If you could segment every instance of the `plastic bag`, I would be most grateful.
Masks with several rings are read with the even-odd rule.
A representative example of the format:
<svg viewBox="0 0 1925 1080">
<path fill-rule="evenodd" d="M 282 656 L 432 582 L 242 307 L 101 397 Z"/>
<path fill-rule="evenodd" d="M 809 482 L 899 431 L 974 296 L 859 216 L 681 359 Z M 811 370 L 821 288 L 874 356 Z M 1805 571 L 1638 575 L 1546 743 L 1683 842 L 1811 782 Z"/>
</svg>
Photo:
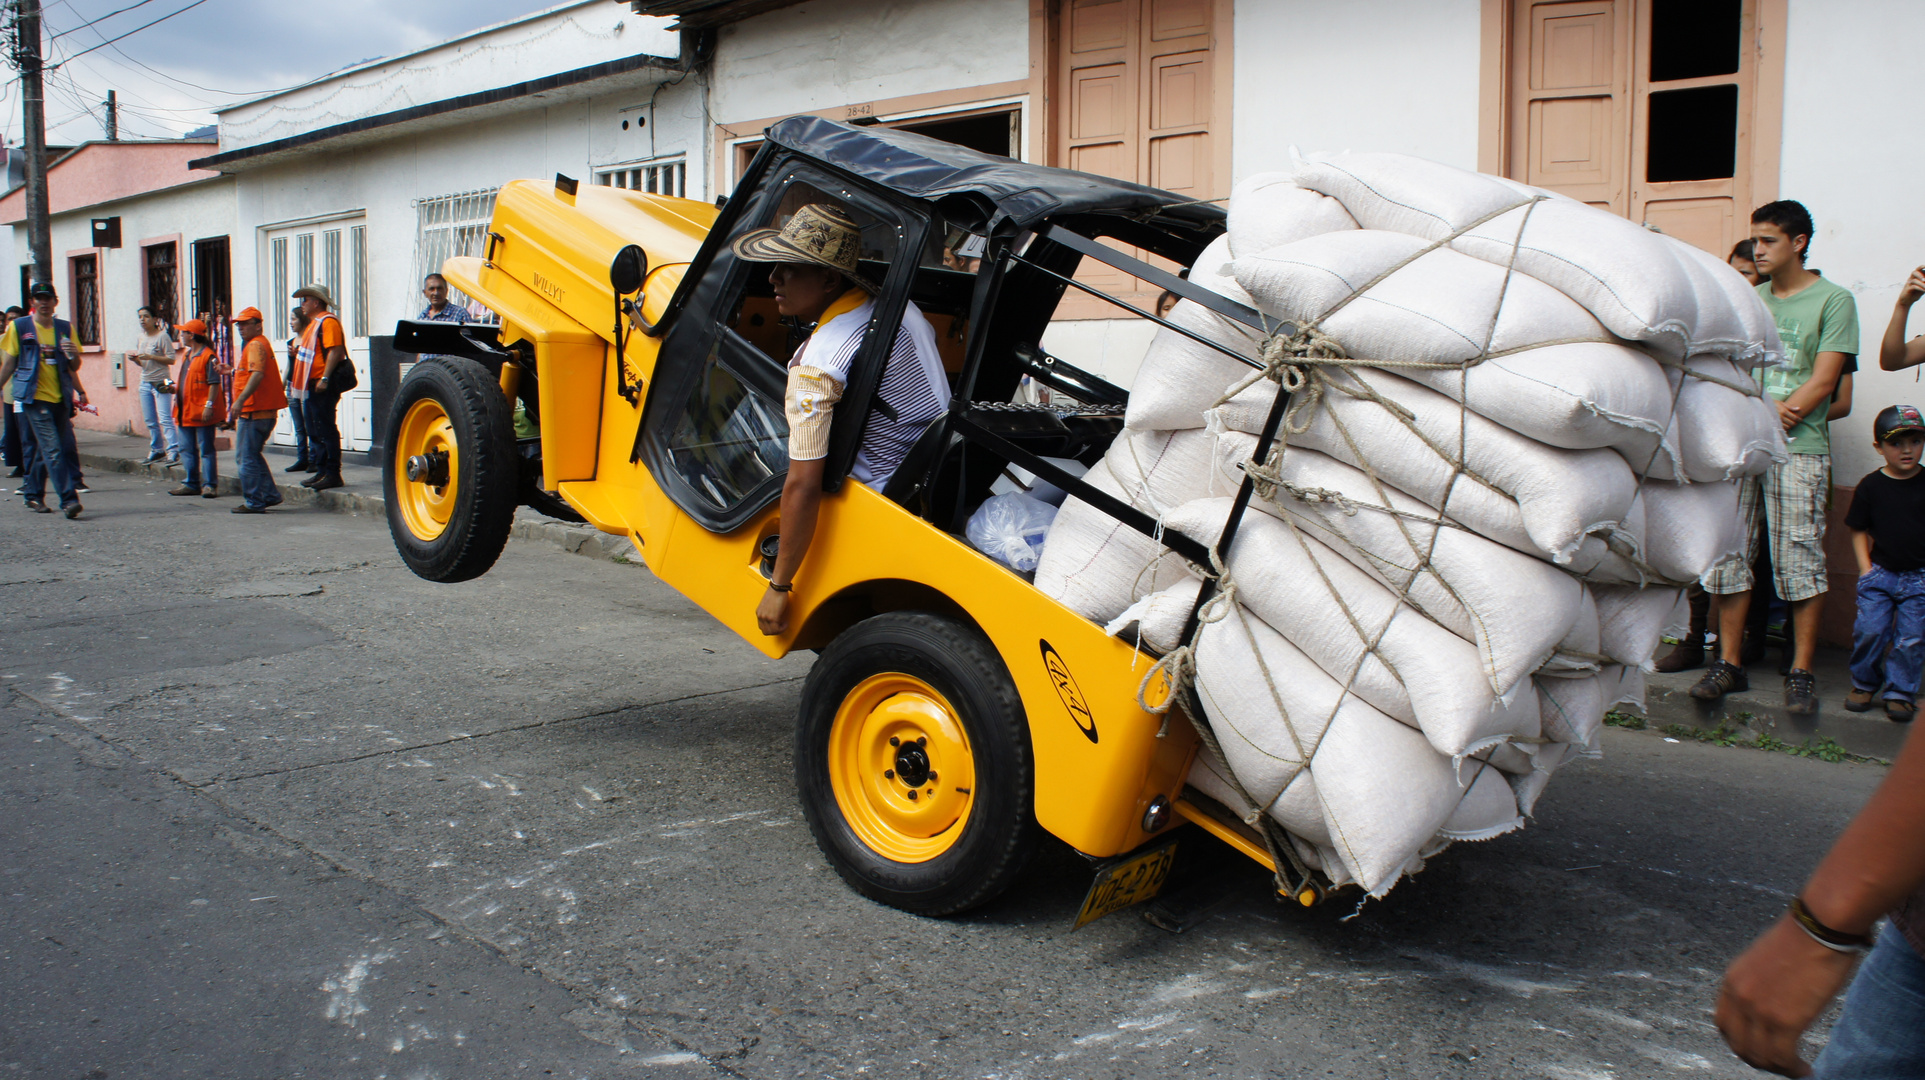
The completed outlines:
<svg viewBox="0 0 1925 1080">
<path fill-rule="evenodd" d="M 1032 572 L 1039 562 L 1045 537 L 1057 512 L 1057 508 L 1024 493 L 1013 492 L 994 496 L 985 501 L 970 518 L 966 526 L 966 537 L 975 548 L 992 558 L 1020 572 Z"/>
</svg>

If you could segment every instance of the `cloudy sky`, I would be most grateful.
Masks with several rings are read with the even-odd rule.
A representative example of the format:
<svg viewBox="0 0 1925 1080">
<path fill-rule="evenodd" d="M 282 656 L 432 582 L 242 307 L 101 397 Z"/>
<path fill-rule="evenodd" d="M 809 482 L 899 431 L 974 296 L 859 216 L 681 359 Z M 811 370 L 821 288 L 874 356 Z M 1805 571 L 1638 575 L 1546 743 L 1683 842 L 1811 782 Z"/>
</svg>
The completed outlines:
<svg viewBox="0 0 1925 1080">
<path fill-rule="evenodd" d="M 335 0 L 321 5 L 277 0 L 200 0 L 109 0 L 42 0 L 49 62 L 61 64 L 47 79 L 49 142 L 57 145 L 102 138 L 106 90 L 117 90 L 122 138 L 172 138 L 215 121 L 210 109 L 271 90 L 291 86 L 368 59 L 402 53 L 558 4 L 559 0 L 412 0 Z M 23 129 L 18 77 L 5 68 L 9 80 L 0 95 L 6 142 L 18 145 Z M 181 13 L 105 47 L 93 47 L 177 10 Z"/>
</svg>

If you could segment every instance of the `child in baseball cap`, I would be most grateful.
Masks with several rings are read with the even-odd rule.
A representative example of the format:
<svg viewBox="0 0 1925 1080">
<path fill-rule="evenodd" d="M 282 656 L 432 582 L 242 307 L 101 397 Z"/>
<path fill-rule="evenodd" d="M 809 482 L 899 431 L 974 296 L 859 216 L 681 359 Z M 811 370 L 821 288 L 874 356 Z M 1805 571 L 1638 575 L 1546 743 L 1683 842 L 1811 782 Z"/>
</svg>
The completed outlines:
<svg viewBox="0 0 1925 1080">
<path fill-rule="evenodd" d="M 1885 715 L 1895 723 L 1913 720 L 1925 651 L 1925 471 L 1919 464 L 1925 446 L 1925 413 L 1910 404 L 1884 408 L 1873 421 L 1874 444 L 1886 464 L 1860 480 L 1844 522 L 1850 531 L 1860 573 L 1850 668 L 1853 685 L 1844 708 L 1857 712 L 1869 710 L 1882 692 Z"/>
</svg>

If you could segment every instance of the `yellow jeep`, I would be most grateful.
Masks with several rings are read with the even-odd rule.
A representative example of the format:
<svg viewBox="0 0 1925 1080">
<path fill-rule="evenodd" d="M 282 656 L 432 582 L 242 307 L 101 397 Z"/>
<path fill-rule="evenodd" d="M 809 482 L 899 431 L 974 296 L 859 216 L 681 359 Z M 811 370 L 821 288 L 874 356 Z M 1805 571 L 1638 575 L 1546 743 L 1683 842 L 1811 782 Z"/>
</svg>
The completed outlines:
<svg viewBox="0 0 1925 1080">
<path fill-rule="evenodd" d="M 1125 253 L 1127 245 L 1187 266 L 1225 228 L 1223 209 L 1150 188 L 997 158 L 913 134 L 806 117 L 780 122 L 723 206 L 608 187 L 517 180 L 501 188 L 483 256 L 450 259 L 442 269 L 451 284 L 500 316 L 500 326 L 401 323 L 396 348 L 430 355 L 403 380 L 388 419 L 384 484 L 391 530 L 402 558 L 423 578 L 454 582 L 481 575 L 500 554 L 520 503 L 630 539 L 653 572 L 769 656 L 818 651 L 802 692 L 794 760 L 801 803 L 819 846 L 846 881 L 870 898 L 914 912 L 946 915 L 986 901 L 1009 885 L 1045 829 L 1109 871 L 1133 858 L 1135 874 L 1092 898 L 1085 916 L 1152 891 L 1167 861 L 1157 839 L 1187 818 L 1275 870 L 1274 842 L 1184 784 L 1199 738 L 1189 724 L 1144 710 L 1138 696 L 1150 658 L 1035 589 L 1026 577 L 976 551 L 960 534 L 1007 465 L 1023 467 L 1147 533 L 1159 531 L 1151 517 L 1092 488 L 1045 458 L 1095 463 L 1121 428 L 1126 392 L 1043 352 L 1038 343 L 1067 288 L 1103 295 L 1074 277 L 1086 258 L 1259 326 L 1258 315 Z M 802 332 L 779 319 L 766 270 L 731 253 L 731 239 L 825 200 L 847 209 L 863 229 L 863 275 L 879 283 L 874 316 L 833 419 L 817 535 L 795 582 L 788 633 L 764 636 L 754 614 L 769 583 L 787 455 L 784 370 Z M 954 396 L 881 491 L 847 479 L 896 326 L 911 299 L 934 326 Z M 1013 404 L 1025 375 L 1071 404 Z M 1201 566 L 1210 554 L 1193 540 L 1168 532 L 1163 542 Z M 1318 886 L 1303 874 L 1279 877 L 1289 895 L 1311 903 Z"/>
</svg>

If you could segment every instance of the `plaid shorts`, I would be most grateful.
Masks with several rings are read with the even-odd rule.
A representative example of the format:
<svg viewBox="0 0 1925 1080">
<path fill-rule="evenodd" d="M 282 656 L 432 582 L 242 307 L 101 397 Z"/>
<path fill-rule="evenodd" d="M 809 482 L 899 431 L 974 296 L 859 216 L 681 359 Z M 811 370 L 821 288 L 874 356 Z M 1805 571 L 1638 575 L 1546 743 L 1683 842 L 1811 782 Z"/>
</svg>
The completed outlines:
<svg viewBox="0 0 1925 1080">
<path fill-rule="evenodd" d="M 1746 537 L 1746 553 L 1742 562 L 1732 558 L 1714 568 L 1703 580 L 1707 592 L 1720 595 L 1749 591 L 1754 585 L 1752 566 L 1758 554 L 1759 518 L 1762 511 L 1768 528 L 1774 583 L 1779 597 L 1793 602 L 1819 595 L 1828 590 L 1827 563 L 1823 544 L 1830 483 L 1830 455 L 1792 454 L 1786 464 L 1773 466 L 1763 477 L 1749 477 L 1740 482 L 1739 508 Z"/>
</svg>

